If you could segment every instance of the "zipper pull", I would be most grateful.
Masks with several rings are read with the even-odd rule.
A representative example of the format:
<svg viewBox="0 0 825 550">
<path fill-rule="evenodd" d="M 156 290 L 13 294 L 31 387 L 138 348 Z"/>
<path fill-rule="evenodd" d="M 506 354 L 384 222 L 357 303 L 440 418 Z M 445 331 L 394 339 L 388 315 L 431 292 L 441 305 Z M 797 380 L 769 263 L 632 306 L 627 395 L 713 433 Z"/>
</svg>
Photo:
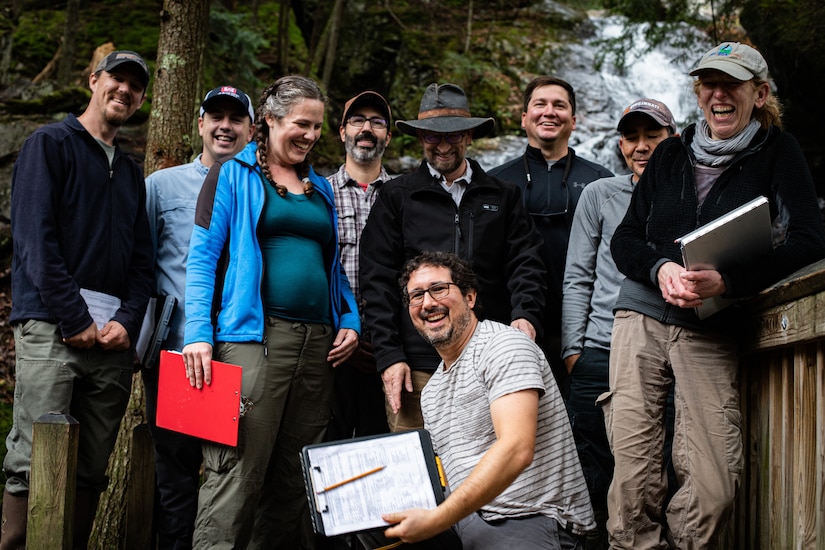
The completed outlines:
<svg viewBox="0 0 825 550">
<path fill-rule="evenodd" d="M 267 357 L 268 355 L 268 340 L 265 334 L 263 341 L 264 351 L 264 356 Z"/>
<path fill-rule="evenodd" d="M 458 213 L 456 213 L 455 216 L 455 224 L 457 233 L 459 240 L 462 236 L 462 234 L 460 226 L 460 218 Z"/>
</svg>

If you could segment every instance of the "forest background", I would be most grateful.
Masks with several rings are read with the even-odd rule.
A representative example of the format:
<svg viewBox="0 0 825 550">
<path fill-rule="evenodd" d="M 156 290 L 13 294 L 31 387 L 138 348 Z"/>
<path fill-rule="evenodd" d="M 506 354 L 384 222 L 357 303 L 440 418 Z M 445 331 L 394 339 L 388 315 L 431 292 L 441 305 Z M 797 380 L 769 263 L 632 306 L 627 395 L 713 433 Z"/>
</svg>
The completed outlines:
<svg viewBox="0 0 825 550">
<path fill-rule="evenodd" d="M 12 167 L 23 140 L 38 126 L 62 118 L 67 112 L 82 113 L 90 96 L 87 81 L 97 47 L 135 50 L 148 61 L 153 77 L 144 106 L 120 132 L 121 145 L 145 164 L 146 175 L 159 167 L 186 162 L 200 146 L 195 123 L 199 98 L 214 85 L 232 84 L 248 92 L 256 105 L 261 90 L 282 74 L 305 74 L 319 81 L 329 97 L 324 132 L 314 151 L 313 163 L 320 173 L 330 173 L 341 163 L 344 152 L 337 134 L 342 107 L 346 99 L 365 89 L 377 90 L 390 100 L 395 120 L 416 118 L 421 94 L 429 82 L 455 82 L 467 90 L 474 116 L 496 117 L 496 135 L 519 134 L 523 86 L 538 74 L 551 74 L 572 43 L 580 43 L 593 33 L 587 10 L 622 15 L 629 24 L 646 22 L 646 38 L 652 46 L 691 40 L 676 28 L 691 24 L 714 43 L 729 39 L 753 43 L 767 58 L 777 93 L 786 107 L 785 126 L 802 143 L 821 197 L 825 194 L 825 141 L 821 134 L 825 116 L 825 5 L 821 0 L 440 0 L 248 0 L 88 0 L 48 1 L 0 0 L 0 439 L 5 437 L 10 423 L 14 360 L 12 338 L 6 321 L 10 307 L 8 203 Z M 414 139 L 396 132 L 384 158 L 392 171 L 400 172 L 404 155 L 421 156 Z M 600 43 L 597 63 L 613 63 L 621 71 L 632 34 L 628 33 Z M 102 548 L 121 535 L 115 521 L 110 533 L 97 533 L 96 543 Z M 138 396 L 125 424 L 132 426 L 142 420 Z M 128 461 L 128 448 L 118 459 Z"/>
</svg>

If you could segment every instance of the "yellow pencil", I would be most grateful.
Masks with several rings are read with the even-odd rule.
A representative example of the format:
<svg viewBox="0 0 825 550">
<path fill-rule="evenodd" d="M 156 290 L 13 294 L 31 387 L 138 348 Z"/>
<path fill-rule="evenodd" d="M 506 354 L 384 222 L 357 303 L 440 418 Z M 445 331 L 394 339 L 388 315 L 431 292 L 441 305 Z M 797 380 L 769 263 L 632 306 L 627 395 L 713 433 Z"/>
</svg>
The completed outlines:
<svg viewBox="0 0 825 550">
<path fill-rule="evenodd" d="M 386 467 L 384 465 L 379 467 L 375 468 L 359 474 L 352 477 L 328 486 L 317 492 L 316 494 L 320 494 L 327 491 L 334 489 L 349 483 L 367 476 L 380 471 Z"/>
</svg>

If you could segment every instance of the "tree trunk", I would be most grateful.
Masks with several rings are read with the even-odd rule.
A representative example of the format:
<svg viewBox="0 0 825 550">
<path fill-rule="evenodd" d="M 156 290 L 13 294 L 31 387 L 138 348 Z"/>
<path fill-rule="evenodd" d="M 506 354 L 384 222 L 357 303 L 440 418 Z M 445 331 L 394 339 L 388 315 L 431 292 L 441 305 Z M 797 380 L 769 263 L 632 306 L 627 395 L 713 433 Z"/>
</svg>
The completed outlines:
<svg viewBox="0 0 825 550">
<path fill-rule="evenodd" d="M 281 0 L 280 4 L 279 17 L 278 42 L 278 59 L 279 73 L 283 75 L 288 74 L 289 50 L 290 7 L 289 0 Z"/>
<path fill-rule="evenodd" d="M 202 49 L 205 42 L 209 9 L 209 0 L 165 0 L 161 16 L 152 110 L 148 135 L 144 171 L 146 176 L 161 168 L 182 164 L 189 161 L 192 153 L 191 144 L 192 122 L 198 101 L 196 97 L 202 59 Z M 115 449 L 109 463 L 108 474 L 110 481 L 108 491 L 101 497 L 89 548 L 104 550 L 129 547 L 129 541 L 125 540 L 126 493 L 129 484 L 128 469 L 131 453 L 130 447 L 134 427 L 145 422 L 145 399 L 140 374 L 133 376 L 131 399 L 121 424 Z"/>
<path fill-rule="evenodd" d="M 339 32 L 344 11 L 345 0 L 335 0 L 334 6 L 330 16 L 330 33 L 322 80 L 323 90 L 329 91 L 333 67 L 337 52 Z"/>
<path fill-rule="evenodd" d="M 76 52 L 76 40 L 78 21 L 78 17 L 80 6 L 80 0 L 68 0 L 66 10 L 66 18 L 62 40 L 62 49 L 61 56 L 58 61 L 57 82 L 59 87 L 67 87 L 70 83 Z"/>
<path fill-rule="evenodd" d="M 473 0 L 469 0 L 468 7 L 468 11 L 466 27 L 466 34 L 464 48 L 464 53 L 465 55 L 469 52 L 471 43 L 472 30 L 473 10 Z"/>
<path fill-rule="evenodd" d="M 10 83 L 9 74 L 12 62 L 13 40 L 13 31 L 19 22 L 19 18 L 23 10 L 23 0 L 14 0 L 10 12 L 7 13 L 8 20 L 12 28 L 0 35 L 0 85 L 5 86 Z"/>
<path fill-rule="evenodd" d="M 157 170 L 189 162 L 192 155 L 192 122 L 198 103 L 196 95 L 200 77 L 201 55 L 206 36 L 209 8 L 208 0 L 165 0 L 161 14 L 160 31 L 150 124 L 148 133 L 144 171 L 146 176 Z"/>
</svg>

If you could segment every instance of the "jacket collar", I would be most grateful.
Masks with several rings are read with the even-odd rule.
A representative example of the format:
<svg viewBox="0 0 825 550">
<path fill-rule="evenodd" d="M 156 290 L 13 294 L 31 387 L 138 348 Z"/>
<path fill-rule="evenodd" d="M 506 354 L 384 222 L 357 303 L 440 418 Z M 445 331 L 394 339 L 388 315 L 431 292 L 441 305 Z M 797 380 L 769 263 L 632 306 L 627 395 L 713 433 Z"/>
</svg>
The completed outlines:
<svg viewBox="0 0 825 550">
<path fill-rule="evenodd" d="M 431 174 L 428 166 L 426 160 L 422 160 L 416 172 L 411 184 L 410 189 L 412 191 L 423 189 L 437 189 L 444 191 L 440 184 Z M 469 157 L 465 157 L 472 171 L 472 179 L 467 185 L 467 191 L 477 187 L 482 188 L 496 188 L 495 184 L 477 162 Z"/>
</svg>

